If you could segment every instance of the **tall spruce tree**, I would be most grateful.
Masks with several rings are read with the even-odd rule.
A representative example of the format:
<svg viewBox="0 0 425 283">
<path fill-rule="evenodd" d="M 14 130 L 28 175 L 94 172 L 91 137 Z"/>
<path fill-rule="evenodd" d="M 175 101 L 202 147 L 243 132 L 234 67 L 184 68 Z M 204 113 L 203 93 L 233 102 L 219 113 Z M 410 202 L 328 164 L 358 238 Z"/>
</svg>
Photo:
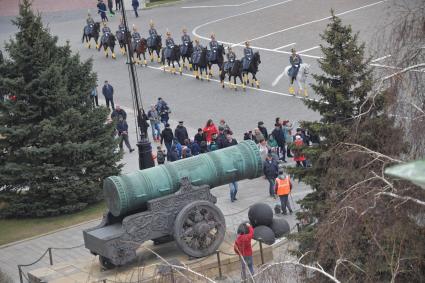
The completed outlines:
<svg viewBox="0 0 425 283">
<path fill-rule="evenodd" d="M 0 191 L 0 217 L 39 217 L 57 215 L 77 211 L 101 199 L 101 183 L 105 177 L 119 173 L 121 165 L 117 164 L 122 155 L 113 153 L 116 146 L 113 135 L 115 125 L 106 123 L 108 112 L 104 107 L 92 109 L 89 94 L 96 84 L 96 76 L 93 72 L 91 61 L 81 62 L 79 56 L 72 54 L 69 45 L 58 46 L 56 37 L 52 36 L 42 23 L 41 17 L 33 13 L 30 0 L 22 0 L 19 15 L 13 22 L 19 29 L 15 37 L 6 44 L 5 49 L 8 55 L 0 65 L 0 90 L 14 99 L 0 103 Z"/>
<path fill-rule="evenodd" d="M 304 152 L 312 163 L 312 167 L 306 169 L 296 168 L 289 169 L 290 173 L 300 178 L 312 188 L 313 192 L 308 194 L 300 203 L 303 209 L 296 217 L 304 223 L 309 223 L 297 237 L 300 244 L 299 249 L 302 254 L 313 247 L 316 230 L 316 224 L 328 214 L 329 207 L 326 201 L 329 197 L 326 176 L 329 167 L 329 163 L 333 153 L 330 149 L 347 138 L 352 129 L 350 126 L 354 123 L 354 117 L 359 114 L 361 110 L 370 106 L 366 96 L 372 90 L 373 82 L 371 70 L 368 66 L 369 60 L 365 60 L 365 44 L 358 44 L 358 33 L 353 34 L 351 26 L 344 26 L 339 18 L 331 11 L 332 16 L 329 23 L 321 37 L 326 43 L 320 45 L 324 58 L 317 60 L 323 73 L 313 75 L 315 82 L 312 87 L 320 99 L 316 101 L 312 100 L 304 100 L 305 104 L 310 108 L 320 113 L 322 118 L 319 122 L 302 122 L 302 126 L 308 129 L 313 134 L 322 138 L 319 146 L 304 148 Z"/>
</svg>

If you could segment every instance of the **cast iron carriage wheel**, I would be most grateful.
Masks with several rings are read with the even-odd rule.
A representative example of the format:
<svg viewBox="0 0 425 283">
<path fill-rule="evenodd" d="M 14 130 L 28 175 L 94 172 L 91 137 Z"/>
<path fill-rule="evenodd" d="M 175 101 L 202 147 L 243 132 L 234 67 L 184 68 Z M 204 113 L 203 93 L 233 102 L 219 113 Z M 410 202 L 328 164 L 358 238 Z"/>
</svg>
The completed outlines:
<svg viewBox="0 0 425 283">
<path fill-rule="evenodd" d="M 103 256 L 99 255 L 99 262 L 102 267 L 107 270 L 115 268 L 115 266 L 111 261 L 110 259 Z"/>
<path fill-rule="evenodd" d="M 178 247 L 184 252 L 190 256 L 200 258 L 212 254 L 218 249 L 224 239 L 226 227 L 224 216 L 218 207 L 207 201 L 196 201 L 185 206 L 179 213 L 176 218 L 174 225 L 174 231 L 173 235 Z"/>
</svg>

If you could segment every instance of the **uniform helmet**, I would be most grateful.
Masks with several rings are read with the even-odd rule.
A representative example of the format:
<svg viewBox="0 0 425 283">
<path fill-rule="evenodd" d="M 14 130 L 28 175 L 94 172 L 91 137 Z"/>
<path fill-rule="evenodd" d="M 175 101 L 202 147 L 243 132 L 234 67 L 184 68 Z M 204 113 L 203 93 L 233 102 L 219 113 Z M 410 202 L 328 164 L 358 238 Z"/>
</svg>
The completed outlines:
<svg viewBox="0 0 425 283">
<path fill-rule="evenodd" d="M 135 31 L 136 33 L 137 29 L 137 28 L 135 24 L 133 24 L 132 27 L 133 31 Z"/>
<path fill-rule="evenodd" d="M 154 25 L 154 24 L 153 20 L 152 21 L 151 19 L 149 24 L 152 28 Z"/>
<path fill-rule="evenodd" d="M 182 31 L 183 33 L 187 32 L 187 28 L 185 27 L 183 27 Z"/>
<path fill-rule="evenodd" d="M 226 48 L 230 51 L 232 50 L 232 47 L 230 45 Z"/>
<path fill-rule="evenodd" d="M 167 30 L 166 33 L 167 36 L 171 35 L 171 32 Z"/>
<path fill-rule="evenodd" d="M 294 47 L 293 49 L 292 47 L 291 52 L 295 53 L 296 51 Z"/>
<path fill-rule="evenodd" d="M 211 38 L 211 39 L 215 38 L 215 34 L 213 33 L 212 32 L 210 36 Z"/>
<path fill-rule="evenodd" d="M 247 40 L 245 43 L 246 46 L 249 46 L 250 44 L 249 40 L 248 42 Z"/>
<path fill-rule="evenodd" d="M 199 38 L 196 37 L 194 40 L 196 43 L 199 43 Z"/>
<path fill-rule="evenodd" d="M 105 22 L 103 22 L 103 26 L 106 27 L 107 25 L 107 23 Z"/>
</svg>

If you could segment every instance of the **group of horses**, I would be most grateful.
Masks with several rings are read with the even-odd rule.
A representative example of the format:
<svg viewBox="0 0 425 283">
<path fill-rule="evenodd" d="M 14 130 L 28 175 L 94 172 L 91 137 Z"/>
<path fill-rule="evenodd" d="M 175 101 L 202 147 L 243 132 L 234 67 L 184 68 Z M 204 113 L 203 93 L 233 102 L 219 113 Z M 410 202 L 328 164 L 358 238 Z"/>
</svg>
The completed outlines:
<svg viewBox="0 0 425 283">
<path fill-rule="evenodd" d="M 201 52 L 194 52 L 193 42 L 190 42 L 186 45 L 176 45 L 165 55 L 165 48 L 162 47 L 162 38 L 159 34 L 149 45 L 147 39 L 143 38 L 136 43 L 132 42 L 131 34 L 126 34 L 119 30 L 114 34 L 110 33 L 108 37 L 99 40 L 100 34 L 100 23 L 96 22 L 91 29 L 87 25 L 83 31 L 82 42 L 86 42 L 86 47 L 91 48 L 91 39 L 95 41 L 98 52 L 102 47 L 106 57 L 109 57 L 108 49 L 112 52 L 111 58 L 116 59 L 114 49 L 117 41 L 123 56 L 126 52 L 126 45 L 131 47 L 133 55 L 133 61 L 137 64 L 147 66 L 146 51 L 148 52 L 151 62 L 154 62 L 154 56 L 156 53 L 157 62 L 162 64 L 163 70 L 166 71 L 166 63 L 170 72 L 176 75 L 176 64 L 178 67 L 178 71 L 181 75 L 184 68 L 194 71 L 196 79 L 202 80 L 205 78 L 208 82 L 213 75 L 212 69 L 214 65 L 217 65 L 219 70 L 219 77 L 222 87 L 225 87 L 224 80 L 228 77 L 230 88 L 237 90 L 237 79 L 238 77 L 244 90 L 245 90 L 247 85 L 260 87 L 259 80 L 255 77 L 258 71 L 258 67 L 261 61 L 259 52 L 255 52 L 249 63 L 248 68 L 243 68 L 242 60 L 235 60 L 232 68 L 224 69 L 225 63 L 224 59 L 225 49 L 223 45 L 218 45 L 215 51 L 209 50 L 204 46 Z M 251 79 L 248 77 L 251 73 Z M 186 67 L 186 60 L 188 64 Z"/>
</svg>

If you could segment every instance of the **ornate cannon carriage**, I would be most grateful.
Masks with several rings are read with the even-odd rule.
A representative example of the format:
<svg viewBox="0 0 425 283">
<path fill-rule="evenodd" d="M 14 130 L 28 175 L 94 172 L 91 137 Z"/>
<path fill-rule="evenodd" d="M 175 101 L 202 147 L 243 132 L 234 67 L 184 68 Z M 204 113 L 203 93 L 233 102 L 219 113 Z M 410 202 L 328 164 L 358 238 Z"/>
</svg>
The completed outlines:
<svg viewBox="0 0 425 283">
<path fill-rule="evenodd" d="M 223 149 L 170 163 L 120 176 L 114 176 L 106 178 L 103 185 L 104 194 L 108 209 L 99 225 L 83 231 L 85 246 L 92 253 L 99 256 L 101 264 L 106 268 L 127 264 L 136 258 L 136 250 L 139 245 L 148 240 L 153 240 L 156 244 L 174 239 L 181 250 L 191 257 L 203 257 L 214 253 L 223 241 L 226 228 L 224 216 L 220 210 L 215 204 L 217 200 L 210 192 L 211 188 L 235 181 L 259 177 L 262 173 L 262 163 L 258 148 L 253 141 L 243 141 L 237 145 Z"/>
</svg>

